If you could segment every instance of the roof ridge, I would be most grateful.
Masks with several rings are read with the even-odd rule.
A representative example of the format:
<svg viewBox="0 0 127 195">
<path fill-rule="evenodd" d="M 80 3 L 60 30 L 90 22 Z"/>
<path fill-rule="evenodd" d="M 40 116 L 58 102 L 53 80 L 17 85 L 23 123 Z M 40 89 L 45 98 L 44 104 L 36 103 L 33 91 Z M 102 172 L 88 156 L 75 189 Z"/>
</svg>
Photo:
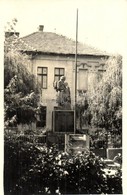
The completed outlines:
<svg viewBox="0 0 127 195">
<path fill-rule="evenodd" d="M 22 37 L 19 37 L 19 39 L 27 38 L 28 37 L 35 34 L 36 33 L 37 33 L 37 31 L 32 33 L 27 35 L 26 35 Z"/>
<path fill-rule="evenodd" d="M 32 33 L 28 35 L 25 35 L 25 36 L 18 38 L 21 39 L 26 38 L 37 33 L 42 33 L 46 34 L 47 33 L 54 34 L 58 36 L 61 36 L 65 38 L 74 42 L 75 42 L 75 40 L 66 36 L 65 35 L 54 32 L 42 31 L 37 31 Z M 82 44 L 81 41 L 80 43 Z"/>
</svg>

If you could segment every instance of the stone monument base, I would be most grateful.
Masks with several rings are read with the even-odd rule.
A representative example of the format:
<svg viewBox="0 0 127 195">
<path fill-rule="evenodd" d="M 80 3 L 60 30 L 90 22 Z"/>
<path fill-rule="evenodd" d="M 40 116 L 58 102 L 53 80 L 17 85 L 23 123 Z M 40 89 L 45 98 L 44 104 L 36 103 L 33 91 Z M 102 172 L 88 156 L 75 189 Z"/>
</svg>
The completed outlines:
<svg viewBox="0 0 127 195">
<path fill-rule="evenodd" d="M 53 132 L 64 133 L 75 133 L 75 115 L 73 110 L 54 110 L 53 113 L 53 118 L 52 122 L 53 122 L 52 124 L 53 128 Z"/>
</svg>

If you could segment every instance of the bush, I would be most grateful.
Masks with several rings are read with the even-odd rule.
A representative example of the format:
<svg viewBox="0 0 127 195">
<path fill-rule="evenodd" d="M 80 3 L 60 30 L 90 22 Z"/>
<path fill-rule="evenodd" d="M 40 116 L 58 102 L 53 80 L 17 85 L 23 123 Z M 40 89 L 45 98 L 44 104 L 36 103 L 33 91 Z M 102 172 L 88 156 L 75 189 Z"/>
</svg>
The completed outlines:
<svg viewBox="0 0 127 195">
<path fill-rule="evenodd" d="M 48 148 L 46 146 L 40 147 L 36 144 L 30 143 L 29 141 L 25 142 L 15 139 L 16 138 L 10 139 L 9 137 L 5 137 L 5 148 L 4 171 L 4 183 L 5 195 L 12 194 L 19 195 L 26 194 L 86 194 L 117 193 L 122 193 L 121 174 L 120 173 L 113 177 L 108 177 L 104 174 L 103 170 L 104 166 L 100 158 L 96 156 L 91 152 L 87 152 L 73 156 L 67 153 L 58 151 L 56 146 Z"/>
<path fill-rule="evenodd" d="M 4 152 L 4 182 L 5 194 L 7 191 L 7 195 L 9 192 L 10 194 L 16 191 L 16 190 L 19 185 L 20 180 L 21 178 L 26 172 L 33 163 L 33 161 L 37 158 L 38 154 L 38 150 L 37 149 L 33 144 L 29 142 L 25 142 L 21 140 L 17 139 L 17 137 L 12 137 L 14 136 L 9 137 L 7 136 L 5 137 Z"/>
</svg>

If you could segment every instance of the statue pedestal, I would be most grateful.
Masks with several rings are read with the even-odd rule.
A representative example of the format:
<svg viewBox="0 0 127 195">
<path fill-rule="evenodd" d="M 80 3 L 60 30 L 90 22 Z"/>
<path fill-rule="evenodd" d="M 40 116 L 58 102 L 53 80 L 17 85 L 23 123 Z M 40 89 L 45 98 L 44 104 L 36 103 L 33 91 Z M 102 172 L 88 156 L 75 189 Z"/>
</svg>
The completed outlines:
<svg viewBox="0 0 127 195">
<path fill-rule="evenodd" d="M 75 115 L 73 110 L 54 110 L 53 113 L 53 125 L 52 123 L 53 127 L 53 132 L 62 133 L 75 133 Z"/>
</svg>

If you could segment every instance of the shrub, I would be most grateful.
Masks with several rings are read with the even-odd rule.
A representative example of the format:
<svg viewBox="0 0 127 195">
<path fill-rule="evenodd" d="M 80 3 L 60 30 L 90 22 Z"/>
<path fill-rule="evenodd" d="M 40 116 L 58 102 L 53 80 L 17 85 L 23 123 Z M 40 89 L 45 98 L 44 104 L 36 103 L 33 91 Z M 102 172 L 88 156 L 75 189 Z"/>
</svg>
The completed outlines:
<svg viewBox="0 0 127 195">
<path fill-rule="evenodd" d="M 17 186 L 18 187 L 20 180 L 21 177 L 25 174 L 27 170 L 29 170 L 30 165 L 34 163 L 32 162 L 37 158 L 38 152 L 37 148 L 31 143 L 27 141 L 27 142 L 17 139 L 17 137 L 12 137 L 14 136 L 9 137 L 7 136 L 5 137 L 4 152 L 4 183 L 5 193 L 10 193 L 10 194 L 16 191 Z"/>
<path fill-rule="evenodd" d="M 55 146 L 48 148 L 44 145 L 40 147 L 36 144 L 28 142 L 30 141 L 25 142 L 18 140 L 13 137 L 13 140 L 6 136 L 5 141 L 5 150 L 4 173 L 4 184 L 5 194 L 17 194 L 15 195 L 22 194 L 85 194 L 118 193 L 122 193 L 122 188 L 121 173 L 117 174 L 112 177 L 105 175 L 103 170 L 104 166 L 100 158 L 96 156 L 91 152 L 86 152 L 79 154 L 73 156 L 67 153 L 59 151 Z"/>
</svg>

